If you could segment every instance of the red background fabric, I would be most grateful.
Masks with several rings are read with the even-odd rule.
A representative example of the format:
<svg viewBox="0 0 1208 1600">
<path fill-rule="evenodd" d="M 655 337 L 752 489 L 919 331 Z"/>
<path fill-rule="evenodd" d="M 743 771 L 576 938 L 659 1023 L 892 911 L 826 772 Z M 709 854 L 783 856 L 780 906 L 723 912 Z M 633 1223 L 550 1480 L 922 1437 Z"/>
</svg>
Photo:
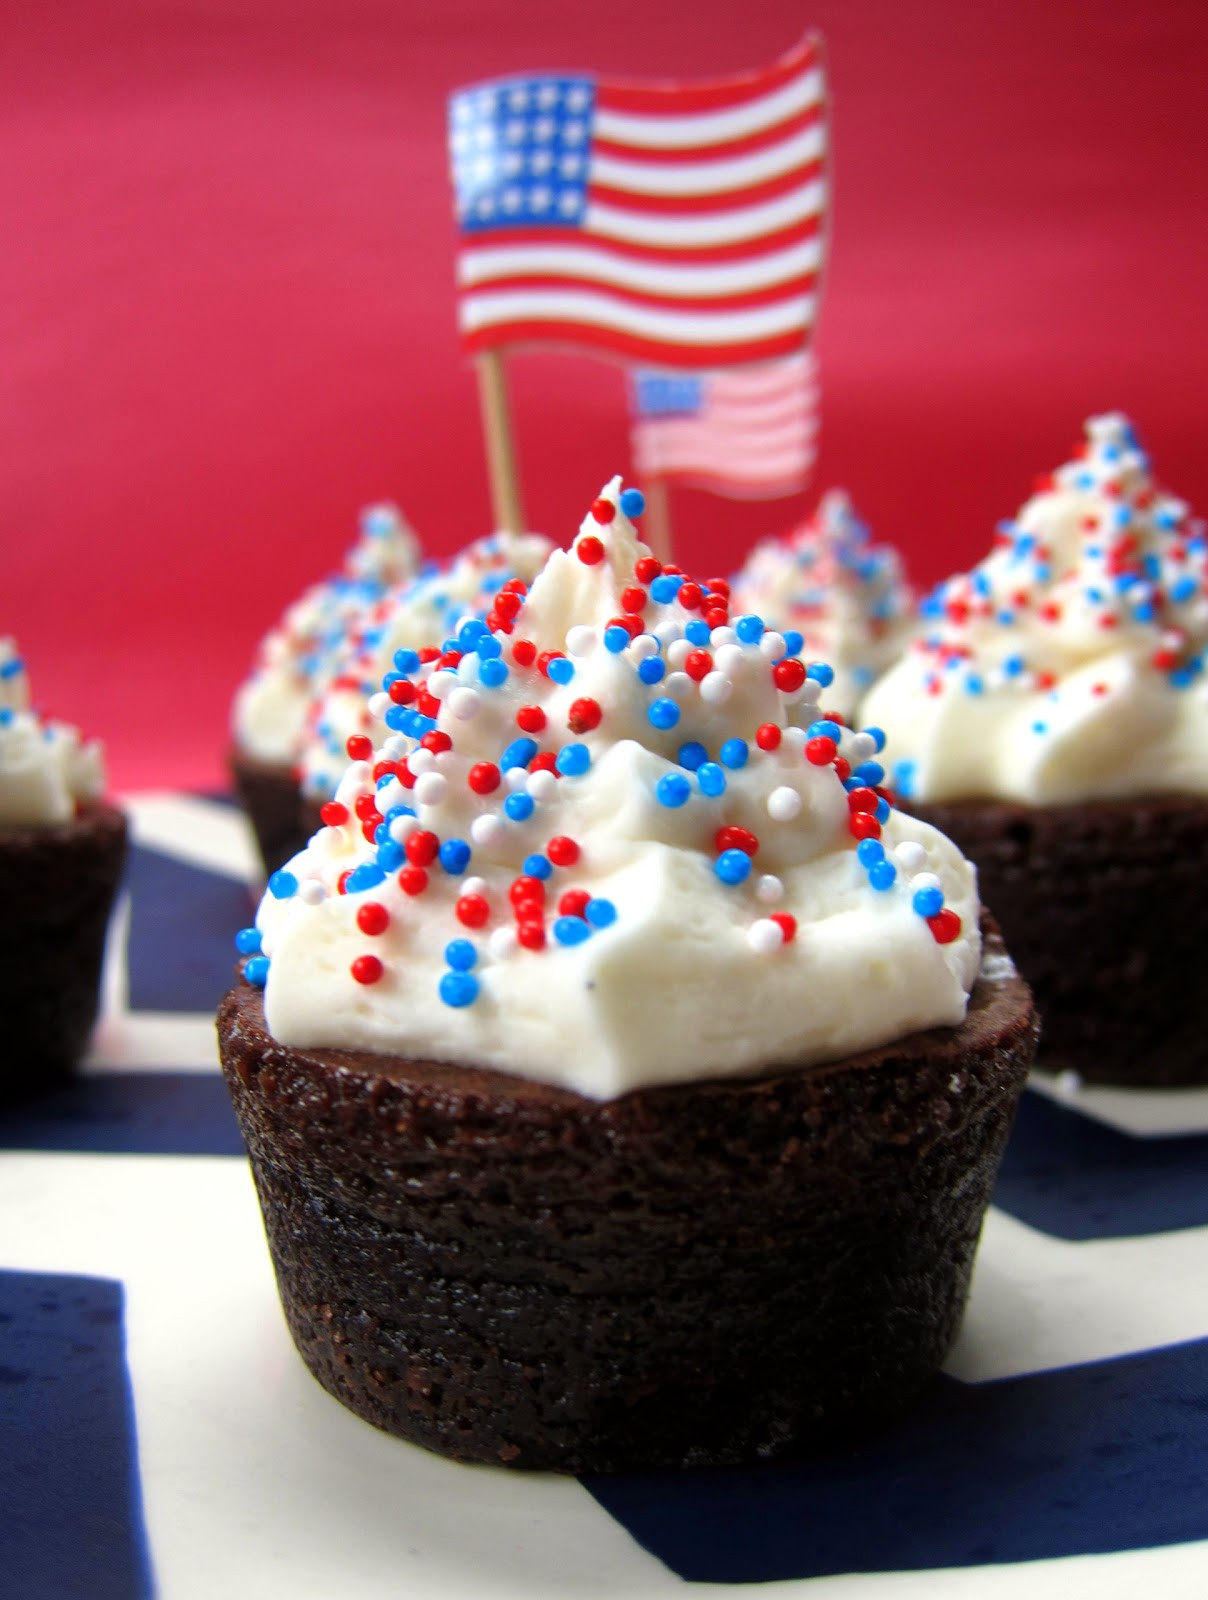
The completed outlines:
<svg viewBox="0 0 1208 1600">
<path fill-rule="evenodd" d="M 815 24 L 827 37 L 833 95 L 834 235 L 819 343 L 823 390 L 822 454 L 813 490 L 841 481 L 924 583 L 976 558 L 1040 473 L 1063 459 L 1087 412 L 1122 406 L 1134 416 L 1168 486 L 1204 507 L 1208 470 L 1200 442 L 1208 397 L 1208 92 L 1208 9 L 1194 0 L 1028 0 L 973 6 L 965 0 L 690 3 L 451 0 L 109 0 L 9 1 L 0 60 L 0 352 L 0 540 L 4 577 L 0 629 L 18 634 L 40 705 L 106 738 L 116 787 L 219 783 L 229 699 L 263 631 L 304 584 L 337 565 L 363 502 L 398 498 L 433 554 L 448 552 L 491 525 L 474 380 L 456 345 L 444 115 L 447 92 L 474 79 L 547 67 L 629 76 L 705 76 L 767 62 Z M 623 382 L 617 368 L 567 356 L 523 355 L 509 363 L 529 524 L 566 541 L 602 481 L 629 465 Z M 680 560 L 700 571 L 734 567 L 752 537 L 789 525 L 805 501 L 751 505 L 677 491 L 674 514 Z"/>
</svg>

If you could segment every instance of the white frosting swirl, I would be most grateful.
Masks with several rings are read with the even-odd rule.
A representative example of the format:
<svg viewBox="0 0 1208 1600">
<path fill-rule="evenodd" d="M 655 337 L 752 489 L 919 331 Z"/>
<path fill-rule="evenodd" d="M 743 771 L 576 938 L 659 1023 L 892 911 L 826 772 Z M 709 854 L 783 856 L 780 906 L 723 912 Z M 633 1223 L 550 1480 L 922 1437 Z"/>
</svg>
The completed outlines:
<svg viewBox="0 0 1208 1600">
<path fill-rule="evenodd" d="M 845 491 L 835 488 L 824 495 L 813 515 L 787 536 L 759 541 L 731 585 L 735 612 L 754 612 L 779 628 L 797 629 L 803 636 L 803 650 L 830 663 L 836 676 L 826 695 L 827 705 L 849 718 L 875 678 L 897 659 L 915 628 L 912 597 L 904 577 L 900 555 L 891 546 L 874 544 Z"/>
<path fill-rule="evenodd" d="M 415 535 L 396 506 L 381 503 L 361 511 L 358 541 L 347 554 L 342 572 L 310 587 L 262 641 L 252 673 L 236 692 L 232 709 L 232 730 L 238 749 L 264 762 L 290 763 L 296 760 L 304 731 L 307 708 L 315 686 L 352 623 L 381 597 L 386 588 L 415 573 L 420 553 Z"/>
<path fill-rule="evenodd" d="M 994 797 L 1038 805 L 1208 789 L 1208 683 L 1203 672 L 1208 633 L 1208 541 L 1185 505 L 1159 490 L 1128 419 L 1111 414 L 1089 420 L 1080 456 L 1044 480 L 1013 521 L 1001 524 L 993 551 L 972 572 L 947 579 L 923 606 L 927 632 L 867 696 L 861 716 L 887 730 L 896 759 L 893 781 L 903 796 L 924 802 Z"/>
<path fill-rule="evenodd" d="M 52 826 L 71 820 L 79 806 L 96 801 L 104 793 L 105 783 L 102 749 L 98 741 L 83 742 L 77 728 L 60 722 L 44 720 L 30 708 L 27 673 L 12 638 L 0 638 L 0 827 Z"/>
<path fill-rule="evenodd" d="M 554 551 L 522 606 L 516 584 L 494 603 L 492 631 L 472 622 L 459 631 L 460 660 L 402 661 L 391 679 L 391 733 L 376 756 L 348 767 L 324 828 L 271 884 L 257 915 L 263 951 L 248 964 L 249 979 L 266 983 L 267 1026 L 284 1045 L 346 1047 L 499 1068 L 605 1099 L 643 1085 L 761 1072 L 842 1057 L 929 1026 L 960 1022 L 980 959 L 974 872 L 945 837 L 880 802 L 876 737 L 811 723 L 828 668 L 784 659 L 784 640 L 749 617 L 731 628 L 719 599 L 658 567 L 622 510 L 619 479 L 595 503 L 571 551 Z"/>
<path fill-rule="evenodd" d="M 347 740 L 355 734 L 367 734 L 376 745 L 389 733 L 382 716 L 385 706 L 370 707 L 397 650 L 439 644 L 466 614 L 485 614 L 501 585 L 513 576 L 531 582 L 553 547 L 549 540 L 538 534 L 518 535 L 501 531 L 473 542 L 443 566 L 432 565 L 414 579 L 389 589 L 352 627 L 327 661 L 323 679 L 307 706 L 298 759 L 303 792 L 316 799 L 330 799 L 347 765 Z"/>
</svg>

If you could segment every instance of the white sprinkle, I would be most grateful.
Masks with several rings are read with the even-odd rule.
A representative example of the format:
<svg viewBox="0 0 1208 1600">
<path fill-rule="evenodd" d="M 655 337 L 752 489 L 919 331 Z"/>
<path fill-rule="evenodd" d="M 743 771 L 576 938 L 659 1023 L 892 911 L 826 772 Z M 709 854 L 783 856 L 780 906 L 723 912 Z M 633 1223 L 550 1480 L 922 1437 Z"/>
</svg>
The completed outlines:
<svg viewBox="0 0 1208 1600">
<path fill-rule="evenodd" d="M 524 766 L 516 765 L 507 769 L 502 775 L 504 786 L 514 793 L 526 789 L 530 774 Z"/>
<path fill-rule="evenodd" d="M 405 815 L 392 820 L 389 826 L 388 831 L 391 840 L 398 844 L 404 844 L 409 835 L 421 827 L 418 817 L 411 815 Z"/>
<path fill-rule="evenodd" d="M 471 838 L 479 846 L 488 848 L 498 842 L 506 831 L 504 822 L 498 814 L 492 812 L 483 814 L 475 818 L 470 827 Z"/>
<path fill-rule="evenodd" d="M 860 764 L 876 755 L 876 741 L 870 734 L 863 732 L 853 732 L 846 738 L 844 753 L 853 764 Z"/>
<path fill-rule="evenodd" d="M 822 687 L 818 680 L 807 677 L 800 690 L 796 692 L 794 698 L 798 703 L 814 705 L 821 699 Z"/>
<path fill-rule="evenodd" d="M 581 659 L 590 656 L 597 647 L 598 637 L 595 629 L 587 625 L 576 625 L 569 629 L 565 637 L 565 652 L 571 657 Z"/>
<path fill-rule="evenodd" d="M 448 699 L 449 708 L 454 717 L 461 721 L 471 721 L 478 713 L 481 707 L 481 700 L 477 691 L 472 688 L 463 686 L 455 689 Z"/>
<path fill-rule="evenodd" d="M 405 735 L 395 733 L 386 738 L 382 746 L 382 754 L 385 759 L 392 760 L 398 760 L 406 756 L 409 741 Z"/>
<path fill-rule="evenodd" d="M 771 874 L 764 874 L 757 879 L 755 887 L 756 898 L 762 903 L 769 904 L 777 903 L 783 898 L 784 886 L 780 878 Z"/>
<path fill-rule="evenodd" d="M 662 682 L 661 686 L 663 694 L 675 700 L 684 700 L 690 696 L 695 686 L 694 680 L 685 672 L 673 671 L 666 676 Z"/>
<path fill-rule="evenodd" d="M 782 634 L 772 631 L 767 631 L 761 636 L 758 648 L 765 659 L 769 661 L 776 661 L 785 655 L 786 651 L 785 641 Z"/>
<path fill-rule="evenodd" d="M 778 821 L 790 821 L 800 813 L 802 806 L 802 798 L 798 791 L 788 786 L 781 786 L 771 792 L 767 800 L 767 810 L 772 819 Z"/>
<path fill-rule="evenodd" d="M 665 654 L 667 662 L 673 670 L 682 668 L 686 659 L 696 647 L 687 638 L 676 638 L 667 646 Z"/>
<path fill-rule="evenodd" d="M 742 646 L 732 642 L 725 642 L 717 649 L 714 658 L 714 669 L 732 676 L 736 670 L 740 670 L 745 660 L 745 653 Z M 723 630 L 714 630 L 718 632 Z"/>
<path fill-rule="evenodd" d="M 478 682 L 481 659 L 476 652 L 469 652 L 463 656 L 456 669 L 456 676 L 459 682 L 464 685 L 472 685 Z"/>
<path fill-rule="evenodd" d="M 434 753 L 422 746 L 414 751 L 407 759 L 408 769 L 417 777 L 431 770 L 434 765 Z"/>
<path fill-rule="evenodd" d="M 495 929 L 488 937 L 487 944 L 490 956 L 496 960 L 506 960 L 518 950 L 518 940 L 515 930 L 508 926 L 502 926 Z"/>
<path fill-rule="evenodd" d="M 642 633 L 632 640 L 627 649 L 628 654 L 639 662 L 658 652 L 658 641 L 651 633 Z"/>
<path fill-rule="evenodd" d="M 437 806 L 444 800 L 448 791 L 448 780 L 438 772 L 430 771 L 419 777 L 414 787 L 415 797 L 421 806 Z"/>
<path fill-rule="evenodd" d="M 928 888 L 942 888 L 941 880 L 936 874 L 924 871 L 918 873 L 913 877 L 911 885 L 912 889 L 917 890 Z"/>
<path fill-rule="evenodd" d="M 460 895 L 485 895 L 487 888 L 485 880 L 477 876 L 470 876 L 463 879 L 460 888 Z"/>
<path fill-rule="evenodd" d="M 427 691 L 439 701 L 443 701 L 452 691 L 456 686 L 457 681 L 455 673 L 446 669 L 440 669 L 429 676 L 427 683 Z"/>
<path fill-rule="evenodd" d="M 392 703 L 388 694 L 384 692 L 377 692 L 368 699 L 367 706 L 370 716 L 378 720 L 382 719 Z"/>
<path fill-rule="evenodd" d="M 407 803 L 407 789 L 396 777 L 392 777 L 377 790 L 375 797 L 377 808 L 383 816 L 394 808 Z"/>
<path fill-rule="evenodd" d="M 808 739 L 806 730 L 794 724 L 790 724 L 782 730 L 781 748 L 799 754 L 803 752 Z"/>
<path fill-rule="evenodd" d="M 770 954 L 782 946 L 784 942 L 783 933 L 778 924 L 768 919 L 759 919 L 748 927 L 747 938 L 750 947 L 760 954 Z"/>
<path fill-rule="evenodd" d="M 305 904 L 313 906 L 320 904 L 327 898 L 327 891 L 323 883 L 317 878 L 303 880 L 300 884 L 298 890 L 298 896 Z"/>
<path fill-rule="evenodd" d="M 525 788 L 530 797 L 539 803 L 549 799 L 557 787 L 559 781 L 554 772 L 542 769 L 528 773 Z"/>
<path fill-rule="evenodd" d="M 719 671 L 710 671 L 700 682 L 700 696 L 707 704 L 720 705 L 729 700 L 733 691 L 733 682 L 727 674 Z"/>
<path fill-rule="evenodd" d="M 735 631 L 730 625 L 721 625 L 713 629 L 710 636 L 710 643 L 715 650 L 736 644 L 737 636 Z"/>
<path fill-rule="evenodd" d="M 926 851 L 920 843 L 908 840 L 901 843 L 894 850 L 893 854 L 897 865 L 907 874 L 912 874 L 921 870 L 926 860 Z"/>
</svg>

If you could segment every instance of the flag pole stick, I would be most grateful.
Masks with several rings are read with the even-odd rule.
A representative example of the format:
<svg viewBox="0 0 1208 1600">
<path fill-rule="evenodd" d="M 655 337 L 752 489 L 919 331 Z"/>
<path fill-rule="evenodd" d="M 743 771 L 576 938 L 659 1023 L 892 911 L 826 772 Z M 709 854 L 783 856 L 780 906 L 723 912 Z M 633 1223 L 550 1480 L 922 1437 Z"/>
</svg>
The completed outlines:
<svg viewBox="0 0 1208 1600">
<path fill-rule="evenodd" d="M 503 350 L 491 349 L 477 356 L 480 403 L 489 477 L 492 511 L 496 529 L 519 534 L 526 531 L 509 409 Z"/>
<path fill-rule="evenodd" d="M 643 486 L 646 502 L 641 531 L 653 554 L 661 563 L 669 563 L 673 557 L 673 551 L 669 488 L 666 478 L 656 476 L 648 479 Z"/>
</svg>

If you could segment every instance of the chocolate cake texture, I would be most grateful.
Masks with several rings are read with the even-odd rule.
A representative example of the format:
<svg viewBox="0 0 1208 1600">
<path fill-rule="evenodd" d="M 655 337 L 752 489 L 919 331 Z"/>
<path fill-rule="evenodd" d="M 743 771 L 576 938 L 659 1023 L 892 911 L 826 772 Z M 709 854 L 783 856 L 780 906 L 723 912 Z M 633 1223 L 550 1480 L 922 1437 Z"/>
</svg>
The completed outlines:
<svg viewBox="0 0 1208 1600">
<path fill-rule="evenodd" d="M 985 1207 L 1035 1045 L 1037 1016 L 994 931 L 963 1025 L 930 1030 L 831 1064 L 754 1077 L 642 1089 L 605 1102 L 493 1070 L 324 1049 L 285 1049 L 266 1033 L 260 990 L 239 982 L 218 1013 L 223 1066 L 248 1148 L 287 1321 L 302 1358 L 325 1389 L 372 1424 L 453 1458 L 573 1472 L 730 1463 L 850 1438 L 891 1419 L 940 1367 L 959 1326 Z"/>
<path fill-rule="evenodd" d="M 271 874 L 306 846 L 309 839 L 296 770 L 291 764 L 259 760 L 236 747 L 229 752 L 228 761 L 237 799 L 253 830 L 266 874 Z"/>
</svg>

